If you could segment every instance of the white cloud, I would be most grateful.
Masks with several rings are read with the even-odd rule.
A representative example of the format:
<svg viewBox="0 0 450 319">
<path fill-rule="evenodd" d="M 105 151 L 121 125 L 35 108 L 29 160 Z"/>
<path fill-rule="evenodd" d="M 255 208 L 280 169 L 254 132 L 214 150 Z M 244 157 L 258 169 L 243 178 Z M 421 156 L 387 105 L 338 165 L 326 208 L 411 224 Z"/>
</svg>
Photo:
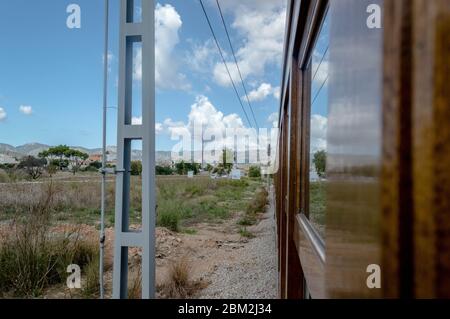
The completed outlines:
<svg viewBox="0 0 450 319">
<path fill-rule="evenodd" d="M 186 76 L 182 73 L 178 72 L 178 67 L 177 60 L 173 54 L 175 48 L 179 42 L 179 31 L 182 25 L 181 17 L 173 6 L 169 4 L 163 5 L 157 4 L 155 11 L 155 77 L 156 87 L 162 89 L 175 89 L 188 90 L 190 86 L 186 79 Z M 142 81 L 142 48 L 138 47 L 134 50 L 133 65 L 133 79 L 137 81 Z"/>
<path fill-rule="evenodd" d="M 247 1 L 235 0 L 222 1 L 223 10 L 233 15 L 234 20 L 231 26 L 243 39 L 241 47 L 235 46 L 236 54 L 244 81 L 247 77 L 254 76 L 259 77 L 264 75 L 266 67 L 270 65 L 280 65 L 282 61 L 286 14 L 286 0 L 251 0 Z M 227 86 L 231 85 L 228 75 L 222 61 L 216 63 L 213 73 L 216 81 L 219 85 Z M 239 81 L 239 76 L 235 66 L 230 58 L 228 62 L 233 80 Z M 210 1 L 212 6 L 215 6 L 215 1 Z"/>
<path fill-rule="evenodd" d="M 225 115 L 212 104 L 207 97 L 201 95 L 196 97 L 195 103 L 191 106 L 191 110 L 188 116 L 188 122 L 187 124 L 181 121 L 175 122 L 170 118 L 165 120 L 164 124 L 167 128 L 169 133 L 173 136 L 179 136 L 190 132 L 196 140 L 201 139 L 200 132 L 202 126 L 204 130 L 212 131 L 216 134 L 224 134 L 227 128 L 231 128 L 246 129 L 241 118 L 237 114 L 233 113 L 228 115 Z"/>
<path fill-rule="evenodd" d="M 268 97 L 269 95 L 273 95 L 275 98 L 279 99 L 280 93 L 280 89 L 279 87 L 273 88 L 271 84 L 266 83 L 262 83 L 258 88 L 249 92 L 249 99 L 251 102 L 255 102 L 262 101 Z"/>
<path fill-rule="evenodd" d="M 162 123 L 155 123 L 155 129 L 156 135 L 158 135 L 162 133 L 163 131 L 163 127 Z"/>
<path fill-rule="evenodd" d="M 5 110 L 3 109 L 5 108 L 0 107 L 0 121 L 2 121 L 6 119 L 7 118 L 7 114 Z"/>
<path fill-rule="evenodd" d="M 322 57 L 316 50 L 314 53 L 314 58 L 312 64 L 312 69 L 314 73 L 312 76 L 314 77 L 314 81 L 316 85 L 320 86 L 327 80 L 329 73 L 329 65 L 328 56 L 326 56 L 322 61 Z"/>
<path fill-rule="evenodd" d="M 163 132 L 163 125 L 164 124 L 156 122 L 158 123 L 155 123 L 155 130 L 157 136 Z M 142 125 L 142 117 L 132 117 L 132 125 Z"/>
<path fill-rule="evenodd" d="M 186 55 L 185 59 L 185 63 L 194 71 L 200 73 L 208 73 L 214 65 L 215 61 L 217 57 L 218 53 L 216 45 L 212 39 L 205 41 L 205 43 L 201 44 L 194 43 L 190 51 Z"/>
<path fill-rule="evenodd" d="M 328 120 L 326 117 L 319 115 L 315 114 L 311 116 L 311 153 L 314 153 L 318 151 L 327 149 L 327 132 Z"/>
<path fill-rule="evenodd" d="M 234 136 L 229 136 L 226 134 L 227 130 L 238 130 L 242 137 L 251 136 L 255 136 L 255 140 L 249 143 L 250 148 L 256 149 L 256 131 L 245 126 L 244 122 L 238 114 L 233 113 L 226 115 L 217 109 L 206 96 L 198 95 L 195 102 L 192 106 L 189 114 L 187 123 L 180 121 L 176 122 L 169 118 L 164 121 L 164 126 L 168 133 L 175 139 L 181 136 L 186 136 L 190 135 L 195 141 L 202 141 L 201 133 L 203 128 L 203 133 L 210 137 L 215 135 L 218 139 L 222 139 L 221 143 L 227 147 L 234 148 Z M 264 145 L 264 137 L 260 137 L 260 142 Z M 207 145 L 212 142 L 206 142 Z"/>
<path fill-rule="evenodd" d="M 190 86 L 186 80 L 186 76 L 178 71 L 177 59 L 173 57 L 173 52 L 179 41 L 179 31 L 182 25 L 182 21 L 180 16 L 173 6 L 168 4 L 165 5 L 157 4 L 155 12 L 155 26 L 156 30 L 155 35 L 155 57 L 156 63 L 155 78 L 157 87 L 163 89 L 181 89 L 186 90 L 190 88 Z M 141 72 L 139 75 L 139 69 L 142 65 L 142 52 L 138 52 L 136 58 L 136 70 L 138 70 L 135 76 L 137 79 L 141 78 Z"/>
<path fill-rule="evenodd" d="M 189 150 L 201 151 L 203 144 L 207 161 L 212 161 L 217 160 L 216 156 L 220 156 L 220 151 L 225 147 L 229 149 L 237 149 L 239 156 L 238 160 L 243 160 L 242 156 L 245 154 L 245 149 L 251 150 L 249 160 L 257 162 L 257 148 L 263 154 L 267 154 L 267 145 L 276 145 L 277 132 L 272 129 L 261 131 L 258 139 L 256 130 L 246 127 L 241 117 L 236 113 L 225 114 L 218 110 L 205 95 L 197 95 L 195 102 L 192 106 L 186 122 L 180 121 L 176 122 L 169 118 L 164 121 L 165 130 L 171 135 L 172 140 L 178 141 L 172 150 L 172 155 L 178 158 L 180 151 L 184 151 L 183 157 L 187 155 L 189 161 L 191 154 Z M 194 156 L 201 156 L 199 152 Z M 201 160 L 200 157 L 195 160 Z"/>
<path fill-rule="evenodd" d="M 278 126 L 279 115 L 278 112 L 276 112 L 271 114 L 270 114 L 267 120 L 267 122 L 272 123 L 273 127 L 275 128 L 279 127 Z"/>
<path fill-rule="evenodd" d="M 142 117 L 132 117 L 132 125 L 142 125 Z"/>
<path fill-rule="evenodd" d="M 280 100 L 281 96 L 281 87 L 277 86 L 279 87 L 274 88 L 273 91 L 274 89 L 273 93 L 274 97 L 278 100 Z"/>
<path fill-rule="evenodd" d="M 109 74 L 110 73 L 112 69 L 112 64 L 115 58 L 114 54 L 112 52 L 108 52 L 107 57 L 107 63 L 108 61 L 107 66 Z M 104 55 L 102 55 L 102 64 L 104 64 Z"/>
<path fill-rule="evenodd" d="M 27 116 L 32 114 L 33 112 L 33 111 L 31 106 L 21 105 L 19 108 L 19 110 L 22 114 L 27 115 Z"/>
</svg>

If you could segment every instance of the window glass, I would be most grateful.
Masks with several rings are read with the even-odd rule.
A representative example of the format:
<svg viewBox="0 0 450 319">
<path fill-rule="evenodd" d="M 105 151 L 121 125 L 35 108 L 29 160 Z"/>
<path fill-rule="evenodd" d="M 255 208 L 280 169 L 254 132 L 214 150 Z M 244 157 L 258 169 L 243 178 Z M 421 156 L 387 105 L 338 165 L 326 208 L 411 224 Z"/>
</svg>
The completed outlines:
<svg viewBox="0 0 450 319">
<path fill-rule="evenodd" d="M 326 171 L 327 145 L 328 100 L 329 60 L 329 15 L 327 14 L 322 26 L 311 57 L 311 90 L 310 95 L 311 99 L 310 138 L 310 154 L 309 187 L 309 218 L 311 222 L 322 237 L 324 236 L 325 226 L 326 200 L 326 184 L 327 180 Z"/>
</svg>

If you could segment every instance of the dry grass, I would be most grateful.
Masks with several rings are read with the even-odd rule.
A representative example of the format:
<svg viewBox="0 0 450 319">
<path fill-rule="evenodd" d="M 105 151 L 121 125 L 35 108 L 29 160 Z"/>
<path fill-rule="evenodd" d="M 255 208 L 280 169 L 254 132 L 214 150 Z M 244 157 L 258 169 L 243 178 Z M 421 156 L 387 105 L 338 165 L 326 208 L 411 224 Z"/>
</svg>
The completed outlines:
<svg viewBox="0 0 450 319">
<path fill-rule="evenodd" d="M 248 203 L 244 216 L 241 217 L 238 222 L 238 225 L 243 226 L 240 231 L 241 235 L 245 237 L 249 237 L 249 234 L 246 229 L 245 226 L 249 226 L 253 225 L 257 222 L 258 218 L 258 214 L 264 213 L 268 202 L 268 191 L 263 187 L 256 191 L 256 193 L 253 199 Z"/>
<path fill-rule="evenodd" d="M 192 280 L 190 274 L 191 265 L 187 257 L 182 257 L 171 264 L 169 272 L 167 282 L 157 288 L 162 297 L 172 299 L 183 299 L 192 298 L 200 290 L 206 288 L 207 284 L 205 282 Z"/>
<path fill-rule="evenodd" d="M 69 264 L 78 264 L 82 269 L 98 258 L 98 246 L 81 239 L 79 233 L 75 230 L 64 233 L 53 233 L 50 226 L 54 209 L 54 200 L 58 191 L 51 182 L 42 186 L 42 191 L 34 203 L 29 203 L 26 210 L 19 210 L 14 212 L 14 219 L 9 223 L 8 234 L 3 233 L 0 239 L 0 295 L 8 295 L 28 297 L 36 297 L 41 295 L 44 289 L 52 285 L 64 282 L 67 275 L 66 269 Z"/>
<path fill-rule="evenodd" d="M 128 288 L 128 299 L 141 299 L 142 293 L 142 275 L 141 266 L 140 264 L 136 267 L 134 267 L 130 270 L 129 277 L 130 278 Z"/>
</svg>

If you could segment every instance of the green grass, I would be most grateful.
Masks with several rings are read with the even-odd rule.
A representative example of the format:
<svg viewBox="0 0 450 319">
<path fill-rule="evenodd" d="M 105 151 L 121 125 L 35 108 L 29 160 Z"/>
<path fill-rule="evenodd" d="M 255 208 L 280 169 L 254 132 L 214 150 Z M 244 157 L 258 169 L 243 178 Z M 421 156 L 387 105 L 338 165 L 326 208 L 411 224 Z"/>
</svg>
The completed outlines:
<svg viewBox="0 0 450 319">
<path fill-rule="evenodd" d="M 230 217 L 236 212 L 241 212 L 246 210 L 255 193 L 261 185 L 261 181 L 247 178 L 238 181 L 221 179 L 213 180 L 208 177 L 196 177 L 192 180 L 182 176 L 159 176 L 156 181 L 157 189 L 157 225 L 176 231 L 190 227 L 196 223 L 209 222 L 219 222 Z M 100 189 L 99 176 L 95 174 L 88 174 L 82 179 L 80 175 L 68 176 L 62 183 L 59 179 L 52 182 L 55 189 L 55 196 L 51 204 L 52 216 L 52 222 L 56 224 L 60 223 L 83 224 L 98 226 L 100 216 Z M 17 211 L 26 211 L 45 191 L 45 184 L 28 185 L 12 184 L 2 185 L 11 196 L 0 197 L 0 211 L 5 212 L 0 216 L 0 220 L 11 220 L 15 218 Z M 130 206 L 130 224 L 141 225 L 141 198 L 142 182 L 141 177 L 131 176 Z M 106 219 L 106 227 L 114 226 L 115 183 L 111 179 L 107 184 Z M 87 178 L 88 182 L 78 182 Z"/>
<path fill-rule="evenodd" d="M 254 238 L 255 236 L 254 234 L 249 231 L 244 227 L 242 227 L 241 229 L 240 227 L 239 233 L 242 237 L 249 238 Z"/>
<path fill-rule="evenodd" d="M 185 228 L 187 229 L 183 229 L 182 231 L 184 234 L 193 235 L 197 234 L 197 230 L 193 229 Z"/>
<path fill-rule="evenodd" d="M 319 233 L 323 234 L 323 229 L 325 225 L 326 205 L 326 184 L 323 182 L 310 182 L 310 190 L 309 217 L 311 221 L 316 227 Z"/>
<path fill-rule="evenodd" d="M 255 224 L 256 222 L 257 221 L 255 216 L 250 216 L 247 214 L 246 214 L 238 220 L 237 224 L 241 226 L 250 226 Z"/>
</svg>

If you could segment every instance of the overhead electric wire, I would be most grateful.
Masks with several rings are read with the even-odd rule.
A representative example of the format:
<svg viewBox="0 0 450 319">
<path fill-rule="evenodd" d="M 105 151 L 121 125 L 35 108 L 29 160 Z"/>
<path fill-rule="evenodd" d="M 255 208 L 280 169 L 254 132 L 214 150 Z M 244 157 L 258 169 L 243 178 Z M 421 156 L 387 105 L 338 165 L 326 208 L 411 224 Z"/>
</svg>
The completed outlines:
<svg viewBox="0 0 450 319">
<path fill-rule="evenodd" d="M 237 89 L 225 59 L 221 48 L 213 28 L 207 13 L 206 11 L 202 0 L 199 0 L 200 3 L 204 14 L 215 42 L 220 54 L 223 63 L 225 67 L 233 87 L 240 104 L 248 123 L 252 128 L 252 125 L 246 112 L 240 96 Z"/>
<path fill-rule="evenodd" d="M 326 51 L 325 49 L 323 56 L 322 54 L 321 60 L 313 76 L 312 81 L 316 80 L 315 79 L 319 69 L 323 62 L 325 57 L 328 52 L 329 48 L 329 46 L 327 46 Z"/>
<path fill-rule="evenodd" d="M 327 75 L 326 79 L 323 82 L 321 86 L 317 92 L 311 104 L 311 109 L 315 103 L 325 84 L 328 80 L 329 76 Z"/>
<path fill-rule="evenodd" d="M 242 74 L 236 57 L 234 48 L 232 44 L 231 40 L 222 11 L 219 1 L 220 0 L 216 0 L 217 7 L 218 7 L 222 22 L 225 29 L 226 34 L 231 50 L 238 72 L 247 101 L 254 121 L 256 125 L 257 130 L 259 130 L 259 126 L 254 113 L 248 94 L 245 84 L 243 80 Z"/>
<path fill-rule="evenodd" d="M 320 68 L 322 64 L 325 59 L 326 54 L 328 53 L 329 47 L 328 45 L 321 58 L 320 62 L 317 67 L 311 81 L 313 83 L 315 80 Z M 311 104 L 311 108 L 314 105 L 318 97 L 329 78 L 329 77 L 328 73 L 325 79 L 321 85 L 319 89 L 315 95 L 313 100 Z"/>
</svg>

